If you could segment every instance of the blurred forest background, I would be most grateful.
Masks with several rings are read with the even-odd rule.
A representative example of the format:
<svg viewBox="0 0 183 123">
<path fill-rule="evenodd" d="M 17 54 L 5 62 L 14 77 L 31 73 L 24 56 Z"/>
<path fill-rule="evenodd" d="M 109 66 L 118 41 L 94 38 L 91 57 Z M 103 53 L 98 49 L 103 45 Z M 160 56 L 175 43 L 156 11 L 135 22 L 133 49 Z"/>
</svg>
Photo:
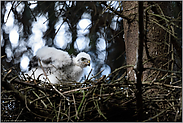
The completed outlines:
<svg viewBox="0 0 183 123">
<path fill-rule="evenodd" d="M 2 112 L 1 117 L 2 121 L 69 121 L 164 121 L 182 121 L 182 100 L 181 96 L 182 90 L 182 13 L 182 1 L 172 2 L 144 2 L 143 9 L 143 22 L 144 31 L 143 44 L 138 44 L 140 29 L 138 25 L 141 22 L 139 18 L 138 2 L 109 1 L 105 2 L 56 1 L 49 2 L 39 1 L 10 1 L 1 1 L 1 67 L 2 77 L 1 108 Z M 65 92 L 66 96 L 74 100 L 74 105 L 70 105 L 62 94 L 65 99 L 59 100 L 60 92 L 55 97 L 54 93 L 37 86 L 18 81 L 14 81 L 16 75 L 29 69 L 28 63 L 35 54 L 37 50 L 45 45 L 66 51 L 70 54 L 75 55 L 82 51 L 89 53 L 92 60 L 92 75 L 98 75 L 92 87 L 85 85 L 72 86 L 64 90 L 66 91 L 82 87 L 86 87 L 88 90 L 75 93 Z M 140 98 L 135 96 L 136 92 L 139 93 L 138 87 L 136 88 L 136 84 L 135 69 L 131 68 L 136 64 L 138 55 L 137 50 L 139 45 L 143 46 L 143 64 L 145 69 L 141 68 L 140 71 L 144 71 L 141 80 L 142 91 L 140 91 Z M 143 107 L 143 111 L 136 110 L 136 103 L 139 104 L 139 102 L 144 102 L 138 106 Z M 10 82 L 15 83 L 14 87 L 10 87 Z M 28 94 L 31 103 L 27 104 L 28 98 Z M 55 100 L 54 104 L 48 99 Z M 64 105 L 64 110 L 59 108 Z M 88 82 L 93 83 L 86 77 Z M 87 77 L 89 70 L 85 74 Z M 17 100 L 21 102 L 18 105 Z M 38 103 L 43 104 L 41 107 Z M 15 93 L 14 97 L 12 93 Z"/>
<path fill-rule="evenodd" d="M 2 37 L 1 43 L 2 49 L 2 56 L 6 54 L 6 61 L 14 66 L 16 64 L 18 68 L 20 68 L 21 60 L 26 57 L 30 60 L 37 50 L 45 45 L 47 46 L 54 47 L 67 51 L 70 54 L 76 55 L 82 51 L 89 52 L 92 58 L 92 67 L 94 68 L 93 72 L 94 74 L 98 73 L 101 69 L 107 69 L 108 74 L 115 69 L 123 65 L 125 60 L 124 53 L 123 29 L 122 18 L 116 15 L 112 12 L 108 10 L 105 11 L 105 6 L 99 2 L 72 2 L 67 1 L 63 2 L 2 2 L 2 19 L 1 23 L 2 31 L 1 35 Z M 120 12 L 122 8 L 118 6 L 119 3 L 113 1 L 113 6 Z M 28 69 L 22 69 L 23 72 Z M 34 4 L 35 8 L 31 8 Z M 38 25 L 35 24 L 37 21 Z"/>
</svg>

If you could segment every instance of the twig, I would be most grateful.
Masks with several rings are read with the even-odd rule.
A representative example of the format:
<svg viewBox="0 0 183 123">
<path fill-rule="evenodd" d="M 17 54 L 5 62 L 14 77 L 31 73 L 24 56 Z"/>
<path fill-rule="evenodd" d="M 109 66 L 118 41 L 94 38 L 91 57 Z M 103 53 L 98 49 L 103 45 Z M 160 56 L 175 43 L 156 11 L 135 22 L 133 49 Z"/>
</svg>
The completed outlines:
<svg viewBox="0 0 183 123">
<path fill-rule="evenodd" d="M 90 75 L 93 70 L 93 68 L 92 68 L 89 73 L 87 77 L 83 83 L 83 84 L 87 82 Z"/>
<path fill-rule="evenodd" d="M 173 88 L 177 88 L 182 89 L 182 87 L 180 86 L 175 86 L 161 83 L 157 82 L 152 83 L 155 85 L 159 85 Z M 141 84 L 146 84 L 150 85 L 152 84 L 148 82 L 144 82 Z"/>
<path fill-rule="evenodd" d="M 29 8 L 31 7 L 27 7 L 33 16 L 36 22 L 37 20 L 34 14 L 33 15 L 33 11 Z M 26 2 L 25 4 L 28 6 L 29 6 Z"/>
<path fill-rule="evenodd" d="M 47 99 L 52 107 L 53 107 L 53 105 L 49 98 L 47 96 L 43 91 L 39 90 L 44 96 L 46 96 Z"/>
<path fill-rule="evenodd" d="M 143 121 L 144 122 L 150 121 L 154 119 L 159 116 L 172 107 L 174 106 L 169 106 L 169 107 L 162 111 L 158 114 L 148 119 Z"/>
<path fill-rule="evenodd" d="M 99 114 L 103 116 L 105 120 L 106 119 L 107 119 L 101 111 L 99 107 L 98 103 L 95 99 L 94 104 Z"/>
<path fill-rule="evenodd" d="M 152 68 L 145 68 L 143 69 L 148 69 L 161 71 L 171 73 L 176 73 L 181 74 L 183 72 L 178 71 L 174 71 L 161 69 L 150 67 Z"/>
<path fill-rule="evenodd" d="M 62 101 L 60 99 L 59 108 L 59 109 L 57 117 L 57 122 L 59 122 L 59 117 L 61 113 L 61 103 Z"/>
<path fill-rule="evenodd" d="M 88 79 L 90 75 L 93 70 L 93 68 L 92 68 L 89 73 L 85 81 L 88 80 Z"/>
<path fill-rule="evenodd" d="M 171 61 L 172 59 L 171 67 L 171 71 L 173 71 L 174 65 L 174 54 L 173 50 L 174 48 L 172 42 L 171 45 Z M 171 84 L 173 82 L 173 78 L 171 77 Z M 171 73 L 172 76 L 173 76 L 174 73 Z M 174 34 L 174 33 L 173 32 L 173 34 Z M 170 39 L 171 39 L 171 38 L 170 37 Z"/>
<path fill-rule="evenodd" d="M 79 106 L 77 110 L 78 113 L 80 109 L 80 108 L 83 103 L 83 102 L 85 99 L 85 92 L 83 90 L 83 97 Z"/>
<path fill-rule="evenodd" d="M 135 99 L 137 98 L 135 97 L 121 104 L 121 106 L 123 106 L 128 103 L 134 100 Z"/>
<path fill-rule="evenodd" d="M 104 81 L 110 76 L 116 72 L 122 69 L 130 67 L 134 67 L 134 65 L 125 65 L 127 66 L 123 66 L 116 69 L 107 76 L 104 80 Z"/>
<path fill-rule="evenodd" d="M 35 84 L 29 83 L 22 81 L 21 81 L 17 79 L 16 79 L 11 82 L 13 83 L 17 83 L 23 85 L 30 86 L 44 91 L 49 91 L 53 92 L 54 91 L 47 88 L 41 87 Z"/>
<path fill-rule="evenodd" d="M 38 98 L 30 102 L 30 104 L 34 103 L 34 102 L 42 99 L 48 96 L 41 96 L 43 97 L 38 97 Z"/>
<path fill-rule="evenodd" d="M 150 19 L 151 22 L 156 24 L 157 25 L 170 34 L 176 39 L 178 39 L 177 36 L 176 36 L 168 29 L 157 22 L 155 21 L 158 21 L 154 19 Z"/>
<path fill-rule="evenodd" d="M 122 14 L 116 11 L 111 7 L 108 6 L 105 2 L 101 2 L 101 4 L 105 5 L 107 8 L 108 9 L 113 12 L 117 15 L 123 18 L 124 19 L 128 20 L 130 22 L 134 19 L 131 19 L 127 16 L 125 16 Z"/>
<path fill-rule="evenodd" d="M 3 78 L 2 80 L 4 81 L 8 74 L 9 74 L 13 71 L 12 70 L 11 68 Z"/>
<path fill-rule="evenodd" d="M 78 115 L 78 111 L 76 105 L 75 98 L 72 92 L 72 96 L 73 98 L 74 104 L 76 115 L 75 120 L 76 118 L 79 119 Z"/>
<path fill-rule="evenodd" d="M 4 56 L 1 56 L 1 59 L 5 57 L 6 57 L 6 55 L 2 55 Z"/>
<path fill-rule="evenodd" d="M 7 22 L 7 21 L 9 17 L 11 11 L 12 11 L 14 3 L 15 5 L 15 0 L 12 5 L 10 10 L 9 10 L 7 18 L 5 22 L 6 24 Z"/>
<path fill-rule="evenodd" d="M 74 92 L 81 90 L 83 90 L 96 87 L 96 85 L 93 85 L 89 87 L 79 88 L 75 89 L 63 92 L 63 94 Z"/>
<path fill-rule="evenodd" d="M 96 77 L 104 71 L 105 70 L 103 70 L 99 72 L 94 76 L 89 79 L 90 82 L 91 80 L 92 79 Z"/>
<path fill-rule="evenodd" d="M 109 42 L 119 35 L 119 34 L 123 32 L 125 30 L 121 30 L 120 32 L 115 35 L 110 39 L 107 41 Z"/>
<path fill-rule="evenodd" d="M 41 102 L 44 106 L 46 109 L 47 107 L 47 106 L 42 99 Z M 37 96 L 35 97 L 41 98 L 33 91 L 32 92 Z"/>
<path fill-rule="evenodd" d="M 27 98 L 25 94 L 25 105 L 29 112 L 30 112 L 37 116 L 44 118 L 49 118 L 48 115 L 48 114 L 45 116 L 39 115 L 31 111 L 29 107 L 28 106 L 30 103 L 29 104 L 30 100 L 29 102 Z"/>
<path fill-rule="evenodd" d="M 66 23 L 66 21 L 65 17 L 62 23 L 62 25 L 61 23 L 58 29 L 57 29 L 53 39 L 53 41 L 55 37 L 64 23 L 65 21 Z"/>
<path fill-rule="evenodd" d="M 71 117 L 70 117 L 70 104 L 69 104 L 69 108 L 68 108 L 68 119 L 67 122 L 69 121 L 69 118 L 71 120 Z M 69 103 L 69 102 L 68 102 Z"/>
<path fill-rule="evenodd" d="M 95 96 L 95 91 L 96 91 L 98 86 L 97 85 L 93 92 L 92 96 L 93 102 L 95 106 L 96 110 L 97 108 L 98 113 L 104 117 L 104 119 L 107 119 L 103 114 L 100 109 L 98 103 L 96 99 L 95 101 L 94 94 Z"/>
<path fill-rule="evenodd" d="M 22 113 L 24 109 L 23 107 L 16 119 L 15 121 L 16 123 L 19 117 Z"/>
<path fill-rule="evenodd" d="M 145 80 L 142 81 L 145 81 L 155 73 L 158 71 L 156 71 L 152 72 Z M 168 63 L 172 61 L 170 60 L 164 64 L 159 68 L 157 69 L 160 69 L 164 66 L 168 64 L 170 64 Z M 158 76 L 158 75 L 160 72 L 159 70 L 157 74 L 155 77 L 152 82 L 152 84 L 154 80 L 155 81 Z M 145 69 L 146 69 L 146 68 L 145 67 Z"/>
</svg>

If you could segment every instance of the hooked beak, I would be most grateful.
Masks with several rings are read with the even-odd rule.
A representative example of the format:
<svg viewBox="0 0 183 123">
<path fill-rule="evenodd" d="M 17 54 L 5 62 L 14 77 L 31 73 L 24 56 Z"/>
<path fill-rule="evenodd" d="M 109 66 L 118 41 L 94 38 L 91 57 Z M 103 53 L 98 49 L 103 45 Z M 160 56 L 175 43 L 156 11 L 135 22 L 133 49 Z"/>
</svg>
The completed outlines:
<svg viewBox="0 0 183 123">
<path fill-rule="evenodd" d="M 83 64 L 87 65 L 85 66 L 90 66 L 90 60 L 89 60 Z"/>
<path fill-rule="evenodd" d="M 87 63 L 88 66 L 90 66 L 90 60 L 88 60 Z"/>
</svg>

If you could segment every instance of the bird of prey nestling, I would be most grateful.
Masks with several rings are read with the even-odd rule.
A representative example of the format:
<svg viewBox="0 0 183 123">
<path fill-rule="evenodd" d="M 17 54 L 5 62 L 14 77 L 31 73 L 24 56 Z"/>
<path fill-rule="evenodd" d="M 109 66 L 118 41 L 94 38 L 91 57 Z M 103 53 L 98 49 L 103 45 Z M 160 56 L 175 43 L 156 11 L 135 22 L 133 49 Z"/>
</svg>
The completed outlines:
<svg viewBox="0 0 183 123">
<path fill-rule="evenodd" d="M 31 70 L 24 74 L 25 75 L 27 74 L 33 78 L 38 78 L 43 81 L 48 82 L 48 78 L 52 84 L 58 84 L 59 82 L 70 81 L 79 81 L 81 78 L 83 72 L 83 68 L 87 67 L 85 66 L 90 66 L 90 63 L 91 59 L 89 54 L 82 52 L 81 52 L 75 57 L 71 57 L 67 52 L 50 47 L 45 46 L 37 51 L 36 55 L 37 67 L 33 67 Z M 43 72 L 43 68 L 44 70 L 45 72 Z M 45 75 L 46 72 L 46 76 Z"/>
</svg>

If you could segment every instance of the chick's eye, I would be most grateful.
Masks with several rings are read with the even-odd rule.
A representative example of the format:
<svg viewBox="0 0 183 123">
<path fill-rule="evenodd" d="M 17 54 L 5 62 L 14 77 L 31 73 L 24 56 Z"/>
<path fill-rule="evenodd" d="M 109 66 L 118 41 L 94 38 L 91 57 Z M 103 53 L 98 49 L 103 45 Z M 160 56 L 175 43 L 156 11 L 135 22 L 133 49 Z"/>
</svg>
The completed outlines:
<svg viewBox="0 0 183 123">
<path fill-rule="evenodd" d="M 81 61 L 83 61 L 87 58 L 81 58 Z"/>
</svg>

